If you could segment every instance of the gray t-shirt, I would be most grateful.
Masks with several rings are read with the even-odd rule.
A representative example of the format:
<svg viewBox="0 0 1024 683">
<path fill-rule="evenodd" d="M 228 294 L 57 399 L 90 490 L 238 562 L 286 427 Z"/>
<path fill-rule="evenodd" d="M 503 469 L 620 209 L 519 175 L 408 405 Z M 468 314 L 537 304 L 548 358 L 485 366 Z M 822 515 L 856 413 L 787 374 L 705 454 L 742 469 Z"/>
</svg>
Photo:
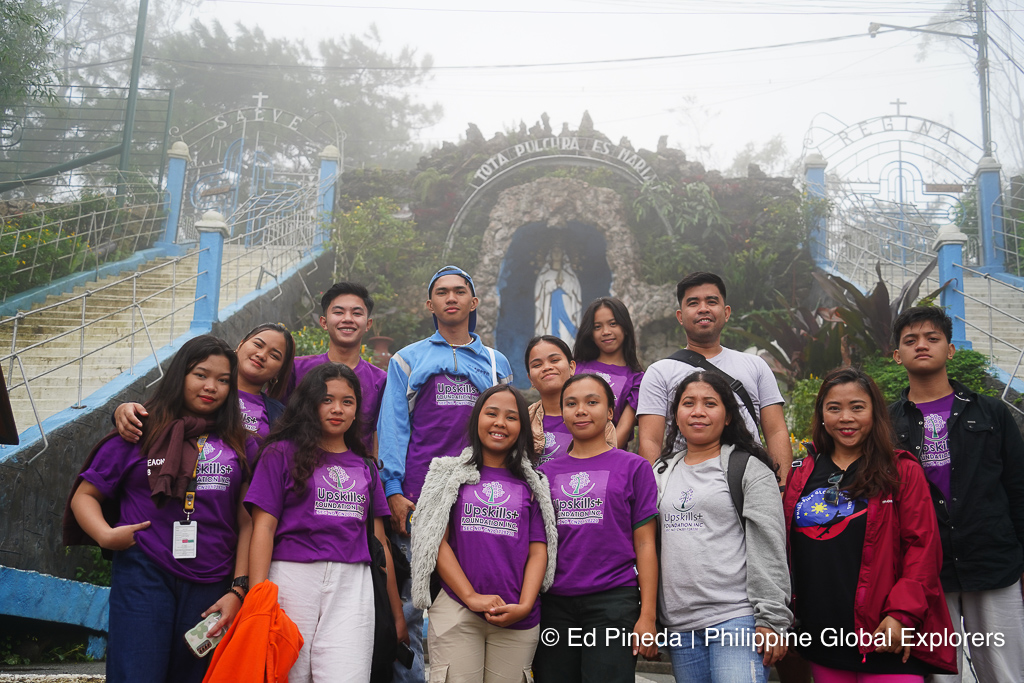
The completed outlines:
<svg viewBox="0 0 1024 683">
<path fill-rule="evenodd" d="M 713 365 L 741 382 L 746 389 L 759 416 L 762 407 L 785 403 L 774 376 L 766 362 L 756 355 L 744 353 L 723 347 L 722 352 L 708 360 Z M 647 370 L 641 383 L 636 414 L 640 416 L 645 414 L 660 415 L 666 417 L 666 435 L 674 417 L 668 414 L 675 389 L 684 378 L 701 369 L 673 359 L 663 359 L 652 364 Z M 755 423 L 738 395 L 737 400 L 746 425 L 754 437 L 760 441 L 760 437 Z M 685 441 L 679 436 L 673 450 L 685 449 Z"/>
<path fill-rule="evenodd" d="M 747 593 L 746 550 L 745 535 L 734 506 L 720 456 L 693 466 L 680 462 L 671 473 L 659 507 L 661 530 L 661 549 L 658 604 L 659 617 L 664 626 L 674 631 L 690 631 L 710 627 L 727 620 L 754 614 Z"/>
</svg>

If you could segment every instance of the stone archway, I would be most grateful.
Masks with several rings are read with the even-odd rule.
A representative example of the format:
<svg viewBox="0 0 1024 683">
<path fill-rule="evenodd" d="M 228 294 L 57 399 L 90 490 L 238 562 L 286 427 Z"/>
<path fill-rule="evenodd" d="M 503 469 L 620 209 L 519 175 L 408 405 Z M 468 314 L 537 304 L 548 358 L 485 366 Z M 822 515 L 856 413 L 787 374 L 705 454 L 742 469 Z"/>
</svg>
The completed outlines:
<svg viewBox="0 0 1024 683">
<path fill-rule="evenodd" d="M 497 345 L 509 358 L 517 375 L 522 378 L 522 353 L 527 339 L 496 340 L 495 333 L 501 313 L 501 294 L 510 280 L 530 278 L 530 288 L 536 275 L 533 271 L 511 272 L 507 263 L 517 233 L 527 228 L 534 239 L 556 233 L 571 237 L 577 247 L 580 240 L 592 241 L 602 239 L 604 264 L 594 264 L 609 274 L 604 280 L 607 291 L 599 291 L 602 286 L 600 276 L 590 283 L 590 295 L 584 294 L 583 308 L 596 296 L 609 295 L 621 299 L 629 309 L 640 341 L 643 328 L 647 323 L 670 316 L 676 307 L 673 285 L 650 286 L 640 279 L 637 258 L 637 244 L 628 223 L 623 199 L 616 191 L 574 179 L 546 177 L 504 190 L 490 213 L 489 222 L 483 236 L 481 259 L 474 272 L 481 309 L 498 313 L 480 316 L 478 330 L 486 343 Z"/>
</svg>

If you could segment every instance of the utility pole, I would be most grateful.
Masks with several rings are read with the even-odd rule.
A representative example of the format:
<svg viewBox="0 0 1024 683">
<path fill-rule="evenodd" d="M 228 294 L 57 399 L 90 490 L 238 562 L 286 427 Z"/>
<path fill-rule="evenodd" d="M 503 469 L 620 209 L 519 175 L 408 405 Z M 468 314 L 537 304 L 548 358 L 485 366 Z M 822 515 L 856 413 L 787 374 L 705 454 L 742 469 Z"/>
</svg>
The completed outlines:
<svg viewBox="0 0 1024 683">
<path fill-rule="evenodd" d="M 977 30 L 975 38 L 978 52 L 977 65 L 981 94 L 983 155 L 987 157 L 993 157 L 991 133 L 991 123 L 989 79 L 988 40 L 986 24 L 986 7 L 985 0 L 974 0 L 974 7 Z"/>
<path fill-rule="evenodd" d="M 977 31 L 971 35 L 913 27 L 900 26 L 875 22 L 869 24 L 868 33 L 874 39 L 882 28 L 894 31 L 906 31 L 938 35 L 970 40 L 975 44 L 978 55 L 976 65 L 979 80 L 982 121 L 982 137 L 983 157 L 993 157 L 991 122 L 989 80 L 988 38 L 986 23 L 986 0 L 968 0 L 968 11 L 973 13 Z"/>
<path fill-rule="evenodd" d="M 119 177 L 117 193 L 119 200 L 123 201 L 126 188 L 126 174 L 129 168 L 138 94 L 138 90 L 145 33 L 145 27 L 148 10 L 148 0 L 140 0 L 136 34 L 133 52 L 129 89 L 125 113 L 122 145 L 118 169 Z"/>
</svg>

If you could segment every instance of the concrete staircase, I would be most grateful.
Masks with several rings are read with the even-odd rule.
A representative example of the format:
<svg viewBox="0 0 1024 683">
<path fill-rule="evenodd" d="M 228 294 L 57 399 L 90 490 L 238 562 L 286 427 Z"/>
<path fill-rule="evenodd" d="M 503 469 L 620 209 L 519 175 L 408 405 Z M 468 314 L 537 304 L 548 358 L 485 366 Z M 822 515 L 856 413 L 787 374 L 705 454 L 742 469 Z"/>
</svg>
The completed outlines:
<svg viewBox="0 0 1024 683">
<path fill-rule="evenodd" d="M 152 353 L 188 330 L 193 316 L 198 258 L 194 253 L 178 259 L 159 259 L 143 265 L 136 273 L 110 277 L 77 288 L 70 294 L 49 297 L 16 322 L 0 323 L 0 360 L 15 352 L 22 362 L 40 421 L 70 407 Z M 255 289 L 262 265 L 279 256 L 287 256 L 282 249 L 246 249 L 241 246 L 225 245 L 224 260 L 220 305 L 222 309 Z M 10 397 L 18 430 L 23 431 L 37 423 L 25 385 L 11 390 Z M 1 363 L 8 386 L 24 385 L 18 361 L 8 358 Z M 263 276 L 262 286 L 274 281 Z"/>
<path fill-rule="evenodd" d="M 998 282 L 993 282 L 985 278 L 968 276 L 965 280 L 965 293 L 967 297 L 965 307 L 967 324 L 966 337 L 972 342 L 974 350 L 989 355 L 993 364 L 1024 381 L 1024 364 L 1015 368 L 1021 352 L 992 338 L 975 327 L 988 331 L 994 336 L 1020 349 L 1024 349 L 1024 324 L 1008 316 L 1024 321 L 1024 294 L 1009 288 Z M 1001 315 L 978 302 L 986 302 L 1010 315 Z"/>
</svg>

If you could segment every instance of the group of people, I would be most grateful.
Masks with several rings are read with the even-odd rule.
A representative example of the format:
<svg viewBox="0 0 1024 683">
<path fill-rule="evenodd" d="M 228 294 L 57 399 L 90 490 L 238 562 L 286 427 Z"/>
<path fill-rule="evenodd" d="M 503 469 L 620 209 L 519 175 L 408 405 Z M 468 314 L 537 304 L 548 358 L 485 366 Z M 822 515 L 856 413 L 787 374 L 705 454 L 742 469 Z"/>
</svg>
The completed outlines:
<svg viewBox="0 0 1024 683">
<path fill-rule="evenodd" d="M 398 640 L 412 648 L 412 661 L 393 665 L 394 681 L 424 681 L 423 610 L 429 610 L 430 681 L 633 681 L 636 657 L 669 654 L 677 682 L 765 681 L 773 664 L 787 681 L 850 682 L 958 681 L 961 619 L 979 681 L 1024 681 L 1024 442 L 1005 405 L 948 380 L 945 363 L 953 354 L 950 319 L 937 307 L 912 308 L 894 322 L 895 360 L 906 367 L 911 388 L 889 408 L 870 376 L 850 367 L 828 373 L 815 400 L 813 438 L 808 457 L 793 462 L 781 392 L 763 359 L 721 346 L 721 333 L 731 314 L 723 280 L 713 273 L 690 273 L 676 288 L 687 348 L 642 370 L 629 311 L 617 298 L 597 298 L 581 316 L 573 349 L 557 336 L 537 336 L 526 345 L 525 366 L 540 399 L 531 405 L 514 386 L 509 361 L 475 334 L 478 301 L 471 275 L 449 265 L 432 276 L 426 291 L 436 333 L 395 353 L 385 373 L 359 357 L 363 337 L 372 325 L 373 298 L 360 284 L 340 282 L 323 294 L 321 323 L 331 339 L 327 354 L 295 358 L 293 337 L 280 324 L 259 325 L 235 349 L 209 334 L 185 342 L 146 404 L 122 404 L 114 414 L 115 430 L 92 450 L 69 498 L 64 540 L 114 551 L 107 680 L 199 682 L 208 664 L 192 655 L 181 636 L 205 616 L 221 613 L 209 635 L 226 631 L 256 585 L 275 585 L 277 601 L 302 636 L 290 681 L 371 681 L 374 615 L 370 536 L 385 547 L 388 598 Z"/>
</svg>

